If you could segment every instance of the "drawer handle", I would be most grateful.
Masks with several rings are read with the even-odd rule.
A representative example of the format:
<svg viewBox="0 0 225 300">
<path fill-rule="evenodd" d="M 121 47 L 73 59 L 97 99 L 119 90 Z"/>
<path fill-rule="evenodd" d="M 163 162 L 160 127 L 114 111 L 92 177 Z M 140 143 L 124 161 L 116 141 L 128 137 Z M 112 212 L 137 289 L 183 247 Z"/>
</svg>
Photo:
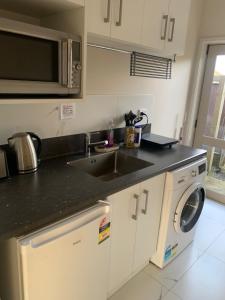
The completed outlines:
<svg viewBox="0 0 225 300">
<path fill-rule="evenodd" d="M 144 190 L 143 192 L 146 197 L 145 202 L 145 207 L 146 208 L 142 209 L 142 213 L 145 215 L 146 215 L 148 210 L 149 196 L 149 191 L 148 190 Z"/>
<path fill-rule="evenodd" d="M 171 37 L 167 40 L 170 42 L 172 42 L 174 38 L 174 32 L 176 19 L 175 18 L 171 18 L 170 21 L 172 24 Z"/>
<path fill-rule="evenodd" d="M 167 29 L 168 23 L 168 17 L 170 16 L 166 15 L 163 15 L 162 20 L 163 21 L 165 22 L 163 35 L 161 35 L 161 40 L 166 40 Z"/>
<path fill-rule="evenodd" d="M 121 26 L 122 24 L 122 16 L 123 4 L 123 0 L 120 0 L 119 16 L 119 20 L 116 22 L 116 26 Z"/>
<path fill-rule="evenodd" d="M 108 0 L 107 7 L 107 15 L 104 19 L 105 24 L 106 23 L 109 23 L 110 21 L 110 16 L 111 4 L 111 0 Z"/>
<path fill-rule="evenodd" d="M 136 203 L 135 214 L 132 215 L 132 219 L 136 221 L 137 221 L 138 217 L 139 204 L 140 200 L 139 195 L 135 194 L 134 195 L 135 200 L 136 198 Z"/>
</svg>

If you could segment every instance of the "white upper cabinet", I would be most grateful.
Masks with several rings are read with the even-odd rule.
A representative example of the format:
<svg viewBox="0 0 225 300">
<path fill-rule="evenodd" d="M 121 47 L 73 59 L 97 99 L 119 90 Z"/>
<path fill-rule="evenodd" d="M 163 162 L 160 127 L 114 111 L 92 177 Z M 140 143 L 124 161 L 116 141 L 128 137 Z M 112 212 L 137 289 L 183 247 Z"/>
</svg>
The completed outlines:
<svg viewBox="0 0 225 300">
<path fill-rule="evenodd" d="M 101 36 L 105 38 L 112 39 L 124 42 L 140 44 L 141 42 L 141 35 L 143 14 L 144 0 L 138 0 L 140 1 L 132 0 L 86 0 L 87 18 L 87 27 L 88 33 Z"/>
<path fill-rule="evenodd" d="M 90 33 L 101 35 L 107 37 L 111 36 L 110 35 L 111 21 L 111 6 L 112 0 L 87 0 L 86 3 L 87 23 L 87 31 Z"/>
<path fill-rule="evenodd" d="M 164 55 L 171 55 L 175 54 L 182 55 L 184 54 L 190 9 L 191 0 L 103 0 L 86 0 L 88 37 L 91 42 L 96 42 L 105 46 L 119 46 L 120 49 L 151 53 L 152 51 L 160 53 Z"/>
<path fill-rule="evenodd" d="M 141 43 L 141 35 L 143 15 L 143 9 L 145 0 L 113 0 L 112 15 L 111 39 L 112 38 L 127 42 L 139 44 Z"/>
<path fill-rule="evenodd" d="M 145 0 L 145 6 L 143 20 L 142 38 L 141 43 L 145 46 L 152 49 L 161 51 L 168 55 L 174 55 L 172 54 L 183 55 L 184 54 L 188 24 L 190 10 L 191 0 Z"/>
<path fill-rule="evenodd" d="M 172 54 L 176 54 L 180 55 L 184 54 L 188 25 L 190 10 L 191 4 L 191 0 L 171 0 L 170 2 L 169 13 L 168 28 L 167 41 L 165 49 L 166 53 Z"/>
<path fill-rule="evenodd" d="M 169 0 L 145 0 L 144 9 L 143 22 L 143 26 L 141 42 L 144 46 L 152 48 L 158 50 L 164 50 L 167 33 L 168 16 L 169 4 Z"/>
</svg>

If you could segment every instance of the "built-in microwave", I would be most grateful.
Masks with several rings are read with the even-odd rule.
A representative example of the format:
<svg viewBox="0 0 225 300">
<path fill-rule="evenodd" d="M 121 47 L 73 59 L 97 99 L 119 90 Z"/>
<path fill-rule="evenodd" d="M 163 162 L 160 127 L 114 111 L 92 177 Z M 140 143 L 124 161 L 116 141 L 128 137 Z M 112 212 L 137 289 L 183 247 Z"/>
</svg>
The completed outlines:
<svg viewBox="0 0 225 300">
<path fill-rule="evenodd" d="M 82 70 L 81 57 L 81 37 L 39 26 L 32 25 L 3 18 L 0 18 L 0 95 L 27 95 L 34 94 L 38 95 L 42 94 L 63 95 L 79 95 L 81 90 L 81 74 Z"/>
</svg>

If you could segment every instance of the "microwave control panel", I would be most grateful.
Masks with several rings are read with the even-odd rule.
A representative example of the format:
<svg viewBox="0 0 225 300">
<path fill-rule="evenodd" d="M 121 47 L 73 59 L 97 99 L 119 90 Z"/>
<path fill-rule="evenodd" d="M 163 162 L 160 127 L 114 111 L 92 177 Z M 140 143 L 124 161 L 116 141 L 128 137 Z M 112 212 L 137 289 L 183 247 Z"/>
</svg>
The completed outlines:
<svg viewBox="0 0 225 300">
<path fill-rule="evenodd" d="M 65 40 L 63 40 L 62 45 L 62 60 L 63 58 L 62 65 L 62 84 L 70 89 L 72 89 L 77 93 L 79 93 L 81 88 L 82 67 L 81 62 L 81 41 L 69 39 Z"/>
<path fill-rule="evenodd" d="M 79 41 L 73 40 L 69 40 L 69 47 L 71 47 L 72 53 L 71 52 L 72 57 L 72 61 L 71 80 L 71 84 L 72 88 L 80 90 L 81 84 L 81 68 L 82 70 L 81 63 L 81 42 Z"/>
<path fill-rule="evenodd" d="M 72 74 L 71 78 L 72 80 L 71 84 L 72 82 L 72 87 L 75 88 L 80 88 L 81 84 L 81 69 L 82 69 L 81 65 L 79 61 L 73 61 L 72 66 Z"/>
</svg>

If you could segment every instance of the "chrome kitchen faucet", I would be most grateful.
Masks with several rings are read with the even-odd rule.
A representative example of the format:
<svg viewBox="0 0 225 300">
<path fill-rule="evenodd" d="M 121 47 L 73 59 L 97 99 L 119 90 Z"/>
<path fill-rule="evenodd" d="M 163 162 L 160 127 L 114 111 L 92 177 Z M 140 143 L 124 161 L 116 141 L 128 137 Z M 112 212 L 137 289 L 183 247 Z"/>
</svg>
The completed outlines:
<svg viewBox="0 0 225 300">
<path fill-rule="evenodd" d="M 87 134 L 86 132 L 86 155 L 87 153 L 90 158 L 91 152 L 91 147 L 93 146 L 102 145 L 106 145 L 104 146 L 108 145 L 108 141 L 106 140 L 101 141 L 92 143 L 91 140 L 91 136 L 92 134 L 88 132 Z"/>
</svg>

